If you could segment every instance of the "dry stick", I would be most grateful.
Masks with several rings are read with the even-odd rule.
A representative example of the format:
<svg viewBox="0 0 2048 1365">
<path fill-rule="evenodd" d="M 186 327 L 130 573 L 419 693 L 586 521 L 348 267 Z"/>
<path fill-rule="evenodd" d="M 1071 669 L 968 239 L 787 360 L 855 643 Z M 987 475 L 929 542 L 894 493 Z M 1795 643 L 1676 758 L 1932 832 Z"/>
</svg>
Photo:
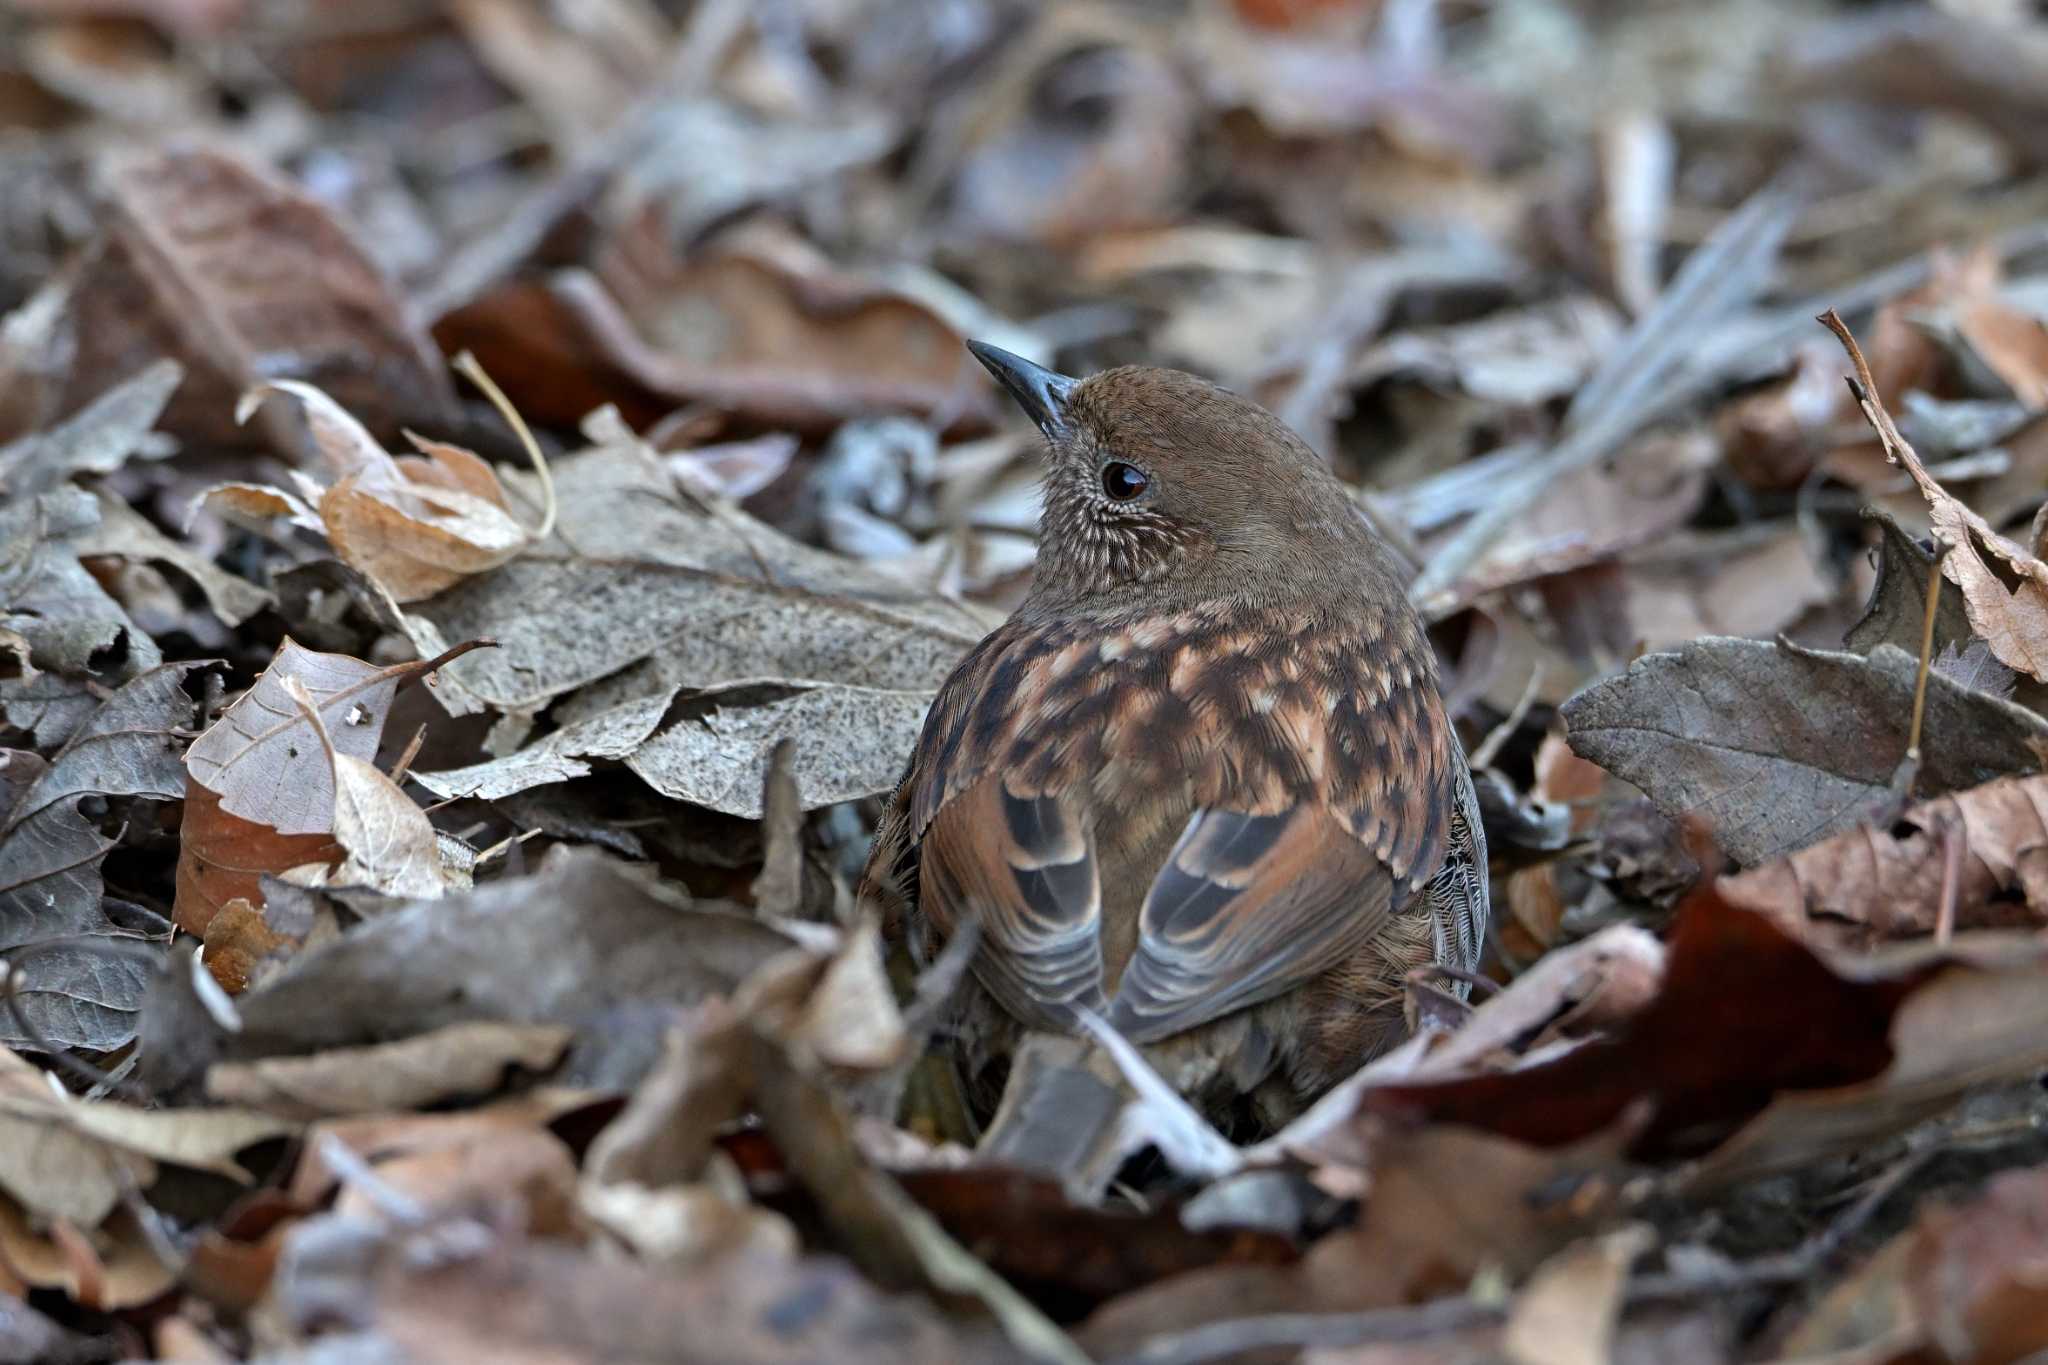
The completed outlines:
<svg viewBox="0 0 2048 1365">
<path fill-rule="evenodd" d="M 1879 395 L 1871 369 L 1854 336 L 1835 309 L 1829 308 L 1816 319 L 1834 333 L 1846 351 L 1856 373 L 1845 380 L 1868 424 L 1878 436 L 1887 459 L 1895 465 L 1907 465 L 1900 452 L 1910 450 Z M 1938 537 L 1924 607 L 1923 634 L 1907 750 L 1892 783 L 1901 796 L 1909 795 L 1918 770 L 1926 689 L 1931 669 L 1933 638 L 1944 560 L 1953 547 Z"/>
<path fill-rule="evenodd" d="M 1434 555 L 1410 589 L 1410 597 L 1425 614 L 1438 615 L 1455 606 L 1454 587 L 1459 576 L 1497 541 L 1503 531 L 1555 478 L 1610 454 L 1651 419 L 1690 399 L 1714 377 L 1711 371 L 1678 376 L 1685 349 L 1700 329 L 1740 305 L 1760 288 L 1796 215 L 1796 201 L 1776 188 L 1765 188 L 1728 217 L 1712 237 L 1683 264 L 1657 305 L 1631 328 L 1572 402 L 1558 443 L 1515 476 L 1502 479 L 1490 501 Z"/>
<path fill-rule="evenodd" d="M 1508 715 L 1484 737 L 1481 743 L 1469 756 L 1469 766 L 1475 770 L 1483 769 L 1491 765 L 1500 750 L 1520 726 L 1532 708 L 1545 676 L 1545 667 L 1540 659 L 1534 662 L 1530 676 L 1520 696 Z"/>
</svg>

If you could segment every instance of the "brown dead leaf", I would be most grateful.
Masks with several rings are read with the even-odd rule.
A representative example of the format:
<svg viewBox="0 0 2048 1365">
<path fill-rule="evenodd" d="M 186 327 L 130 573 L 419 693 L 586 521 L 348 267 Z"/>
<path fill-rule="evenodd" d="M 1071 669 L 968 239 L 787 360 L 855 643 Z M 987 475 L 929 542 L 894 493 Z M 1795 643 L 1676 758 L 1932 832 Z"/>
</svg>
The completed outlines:
<svg viewBox="0 0 2048 1365">
<path fill-rule="evenodd" d="M 243 440 L 230 419 L 237 396 L 256 384 L 291 377 L 316 377 L 336 400 L 381 433 L 393 435 L 404 423 L 431 429 L 447 424 L 454 411 L 453 394 L 442 367 L 384 276 L 325 208 L 263 169 L 218 150 L 157 150 L 116 157 L 104 167 L 110 227 L 96 257 L 83 267 L 73 305 L 79 355 L 72 384 L 99 387 L 167 354 L 185 363 L 189 374 L 166 412 L 166 425 L 190 439 L 231 445 Z M 282 451 L 300 450 L 300 433 L 284 414 L 276 414 L 265 430 Z"/>
<path fill-rule="evenodd" d="M 1924 1206 L 1913 1223 L 1827 1293 L 1783 1343 L 1785 1355 L 1893 1362 L 1931 1358 L 1954 1361 L 2019 1362 L 2048 1348 L 2048 1203 L 2048 1169 L 2037 1167 L 1998 1174 L 1973 1198 Z"/>
<path fill-rule="evenodd" d="M 1543 1263 L 1518 1294 L 1505 1327 L 1502 1346 L 1515 1365 L 1606 1365 L 1611 1359 L 1622 1292 L 1632 1263 L 1655 1243 L 1655 1234 L 1647 1225 L 1632 1225 L 1567 1247 Z"/>
<path fill-rule="evenodd" d="M 575 1159 L 562 1139 L 543 1127 L 503 1124 L 440 1136 L 449 1140 L 380 1153 L 369 1161 L 381 1188 L 373 1192 L 346 1180 L 333 1208 L 336 1216 L 375 1219 L 386 1212 L 390 1193 L 409 1196 L 426 1215 L 510 1206 L 516 1210 L 519 1223 L 529 1235 L 581 1242 L 587 1233 L 577 1208 Z"/>
<path fill-rule="evenodd" d="M 329 865 L 340 861 L 345 853 L 329 831 L 288 834 L 226 812 L 218 795 L 196 779 L 191 782 L 181 822 L 174 914 L 180 929 L 210 938 L 214 918 L 236 902 L 254 907 L 264 901 L 262 877 L 313 864 Z M 232 991 L 242 989 L 254 964 L 227 955 L 217 962 L 209 955 L 208 964 L 224 987 Z"/>
<path fill-rule="evenodd" d="M 1968 1094 L 2036 1075 L 2048 1062 L 2048 949 L 2037 936 L 1982 933 L 1958 939 L 1953 945 L 1907 944 L 1876 954 L 1830 954 L 1832 970 L 1865 988 L 1911 989 L 1890 1021 L 1888 1066 L 1862 1081 L 1844 1086 L 1782 1093 L 1694 1169 L 1691 1187 L 1702 1192 L 1864 1148 L 1948 1108 Z"/>
<path fill-rule="evenodd" d="M 393 458 L 365 428 L 320 389 L 294 381 L 280 381 L 246 395 L 238 414 L 246 417 L 266 390 L 286 394 L 300 403 L 314 447 L 337 478 L 318 498 L 319 523 L 339 557 L 405 604 L 422 600 L 468 577 L 488 571 L 510 560 L 531 542 L 533 535 L 510 511 L 503 488 L 491 466 L 468 450 L 408 434 L 422 456 Z M 242 494 L 239 505 L 249 506 L 255 499 Z"/>
<path fill-rule="evenodd" d="M 347 855 L 340 865 L 324 872 L 323 880 L 342 885 L 366 887 L 398 898 L 434 898 L 467 880 L 445 868 L 438 837 L 426 814 L 390 779 L 370 763 L 337 750 L 313 696 L 296 676 L 285 676 L 282 684 L 312 731 L 330 764 L 334 797 L 331 833 Z"/>
<path fill-rule="evenodd" d="M 1942 905 L 1950 841 L 1959 844 L 1959 860 L 1951 895 L 1957 929 L 2035 926 L 2048 921 L 2048 776 L 2004 778 L 1915 805 L 1886 827 L 1861 826 L 1722 881 L 1721 892 L 1732 903 L 1768 914 L 1789 930 L 1820 942 L 1849 947 L 1933 932 Z"/>
<path fill-rule="evenodd" d="M 0 1262 L 29 1285 L 62 1292 L 68 1299 L 83 1306 L 109 1312 L 135 1308 L 159 1298 L 177 1283 L 177 1269 L 162 1263 L 130 1213 L 121 1209 L 101 1227 L 85 1231 L 63 1220 L 38 1229 L 11 1199 L 0 1195 Z"/>
<path fill-rule="evenodd" d="M 1883 442 L 1887 454 L 1904 466 L 1926 500 L 1935 534 L 1952 547 L 1942 567 L 1944 577 L 1961 589 L 1972 627 L 2000 661 L 2036 679 L 2048 682 L 2048 566 L 2026 549 L 1998 534 L 1984 519 L 1943 489 L 1927 470 L 1910 444 L 1903 439 L 1868 379 L 1870 372 L 1848 331 L 1831 310 L 1824 318 L 1862 371 L 1865 393 L 1860 400 L 1864 415 Z M 1983 558 L 1986 552 L 2003 563 L 2003 574 L 2018 577 L 2017 587 L 2009 590 L 2001 573 Z"/>
<path fill-rule="evenodd" d="M 221 905 L 207 920 L 202 933 L 206 967 L 231 996 L 249 988 L 260 965 L 282 958 L 297 946 L 290 937 L 273 931 L 265 922 L 263 914 L 246 899 L 238 896 Z"/>
<path fill-rule="evenodd" d="M 487 1094 L 499 1086 L 512 1067 L 539 1074 L 552 1068 L 568 1045 L 570 1032 L 557 1026 L 479 1022 L 453 1025 L 398 1042 L 361 1048 L 336 1049 L 306 1057 L 278 1057 L 243 1063 L 218 1063 L 208 1069 L 205 1086 L 210 1100 L 299 1120 L 338 1115 L 422 1108 L 451 1100 Z"/>
<path fill-rule="evenodd" d="M 441 320 L 435 333 L 444 346 L 471 351 L 535 420 L 569 426 L 601 403 L 618 402 L 631 420 L 650 421 L 678 402 L 701 402 L 751 421 L 802 431 L 821 432 L 850 417 L 906 410 L 946 427 L 961 421 L 984 427 L 994 412 L 988 381 L 965 351 L 959 331 L 929 306 L 880 282 L 842 273 L 794 238 L 755 231 L 705 247 L 684 263 L 667 259 L 665 246 L 630 246 L 615 253 L 597 277 L 578 269 L 559 272 L 544 283 L 512 283 Z"/>
</svg>

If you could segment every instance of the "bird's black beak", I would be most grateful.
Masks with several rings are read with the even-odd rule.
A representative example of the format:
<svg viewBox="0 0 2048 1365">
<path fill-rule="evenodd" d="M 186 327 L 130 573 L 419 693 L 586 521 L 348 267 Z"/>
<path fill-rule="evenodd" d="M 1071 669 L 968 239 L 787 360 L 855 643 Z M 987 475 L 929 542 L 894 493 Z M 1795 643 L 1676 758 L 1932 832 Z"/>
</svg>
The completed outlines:
<svg viewBox="0 0 2048 1365">
<path fill-rule="evenodd" d="M 1047 369 L 1017 355 L 982 342 L 970 340 L 966 344 L 971 353 L 1013 396 L 1022 408 L 1046 436 L 1053 439 L 1068 429 L 1070 399 L 1080 381 Z"/>
</svg>

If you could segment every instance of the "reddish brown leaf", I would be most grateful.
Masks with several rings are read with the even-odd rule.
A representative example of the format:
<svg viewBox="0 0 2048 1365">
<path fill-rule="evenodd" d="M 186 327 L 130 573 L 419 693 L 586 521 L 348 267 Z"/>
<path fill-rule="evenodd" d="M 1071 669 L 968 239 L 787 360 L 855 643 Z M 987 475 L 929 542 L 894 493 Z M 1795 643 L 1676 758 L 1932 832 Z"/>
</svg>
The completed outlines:
<svg viewBox="0 0 2048 1365">
<path fill-rule="evenodd" d="M 2048 776 L 2004 778 L 1915 805 L 1887 828 L 1856 828 L 1720 882 L 1720 894 L 1731 903 L 1768 914 L 1792 933 L 1842 947 L 1867 947 L 1884 940 L 1932 932 L 1940 911 L 1949 843 L 1960 844 L 1953 896 L 1956 928 L 2032 926 L 2048 922 Z"/>
<path fill-rule="evenodd" d="M 138 153 L 114 161 L 107 171 L 111 226 L 73 297 L 79 349 L 65 410 L 162 355 L 177 357 L 189 372 L 165 416 L 165 425 L 185 438 L 231 445 L 248 441 L 231 419 L 237 397 L 258 382 L 312 376 L 375 431 L 394 438 L 402 424 L 445 428 L 454 412 L 452 388 L 426 337 L 410 321 L 390 282 L 325 208 L 271 174 L 220 151 Z M 299 450 L 301 437 L 289 414 L 270 415 L 266 433 L 284 450 Z"/>
</svg>

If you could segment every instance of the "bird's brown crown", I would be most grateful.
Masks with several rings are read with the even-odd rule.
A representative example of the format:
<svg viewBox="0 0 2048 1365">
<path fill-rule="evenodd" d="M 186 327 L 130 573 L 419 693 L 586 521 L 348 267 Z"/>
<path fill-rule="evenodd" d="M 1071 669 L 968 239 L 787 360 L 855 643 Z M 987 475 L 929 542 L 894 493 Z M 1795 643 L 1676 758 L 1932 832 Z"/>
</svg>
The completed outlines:
<svg viewBox="0 0 2048 1365">
<path fill-rule="evenodd" d="M 1385 562 L 1346 490 L 1298 435 L 1259 404 L 1183 371 L 1123 366 L 1075 382 L 996 351 L 983 359 L 1039 423 L 1047 438 L 1040 553 L 1032 595 L 1034 605 L 1118 611 L 1140 599 L 1154 607 L 1177 600 L 1296 599 L 1358 588 L 1361 575 L 1391 582 Z"/>
</svg>

